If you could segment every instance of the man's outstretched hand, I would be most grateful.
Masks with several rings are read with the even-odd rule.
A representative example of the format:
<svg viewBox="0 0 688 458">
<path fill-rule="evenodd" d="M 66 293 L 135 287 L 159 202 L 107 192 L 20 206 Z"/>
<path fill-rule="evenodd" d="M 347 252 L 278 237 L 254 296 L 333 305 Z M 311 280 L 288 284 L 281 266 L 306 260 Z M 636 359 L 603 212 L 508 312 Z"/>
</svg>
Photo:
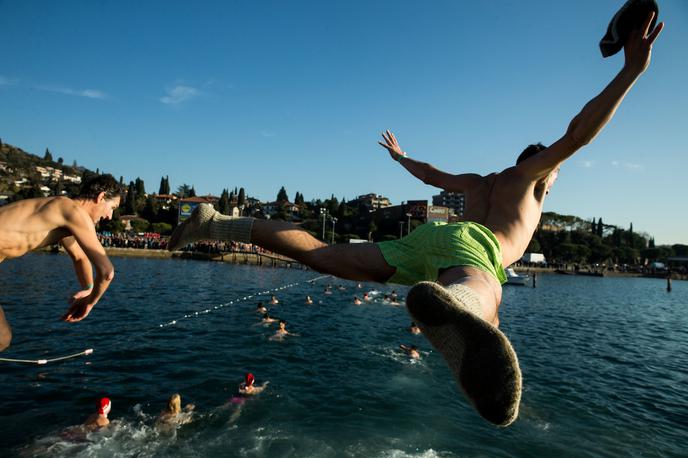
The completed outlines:
<svg viewBox="0 0 688 458">
<path fill-rule="evenodd" d="M 77 298 L 74 297 L 69 301 L 71 305 L 67 312 L 62 316 L 61 320 L 68 322 L 76 322 L 80 321 L 86 317 L 94 306 L 97 301 L 94 301 L 90 294 L 85 296 Z"/>
<path fill-rule="evenodd" d="M 656 13 L 652 12 L 645 21 L 641 28 L 633 30 L 624 46 L 625 60 L 625 66 L 639 73 L 643 73 L 650 63 L 652 46 L 657 37 L 658 37 L 664 26 L 663 22 L 658 23 L 652 31 L 650 31 L 650 25 Z"/>
<path fill-rule="evenodd" d="M 381 146 L 387 149 L 390 155 L 394 160 L 399 161 L 401 158 L 406 156 L 406 153 L 402 151 L 393 133 L 388 130 L 385 131 L 387 132 L 383 132 L 382 135 L 384 142 L 378 142 Z"/>
</svg>

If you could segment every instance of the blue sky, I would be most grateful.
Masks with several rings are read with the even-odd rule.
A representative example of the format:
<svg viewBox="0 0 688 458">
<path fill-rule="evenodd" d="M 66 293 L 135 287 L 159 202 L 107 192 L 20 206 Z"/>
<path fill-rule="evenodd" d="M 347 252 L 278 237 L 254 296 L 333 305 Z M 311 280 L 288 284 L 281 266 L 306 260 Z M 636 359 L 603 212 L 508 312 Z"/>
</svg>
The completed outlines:
<svg viewBox="0 0 688 458">
<path fill-rule="evenodd" d="M 307 200 L 335 196 L 348 199 L 372 191 L 389 197 L 394 202 L 430 198 L 439 191 L 412 178 L 377 145 L 380 131 L 389 127 L 409 154 L 452 173 L 473 172 L 484 174 L 509 167 L 526 144 L 541 141 L 547 144 L 561 137 L 572 117 L 615 76 L 623 62 L 622 54 L 602 60 L 597 44 L 622 0 L 534 1 L 337 1 L 210 2 L 0 1 L 0 139 L 41 156 L 47 146 L 55 156 L 131 180 L 141 176 L 149 192 L 157 192 L 161 176 L 169 175 L 172 187 L 192 183 L 199 193 L 219 194 L 223 188 L 244 187 L 249 195 L 271 201 L 283 185 L 291 198 L 299 190 Z M 688 3 L 684 0 L 660 1 L 660 19 L 668 23 L 654 48 L 653 61 L 600 137 L 566 163 L 544 209 L 587 218 L 602 217 L 605 222 L 650 233 L 658 243 L 688 243 L 687 179 L 688 79 Z"/>
</svg>

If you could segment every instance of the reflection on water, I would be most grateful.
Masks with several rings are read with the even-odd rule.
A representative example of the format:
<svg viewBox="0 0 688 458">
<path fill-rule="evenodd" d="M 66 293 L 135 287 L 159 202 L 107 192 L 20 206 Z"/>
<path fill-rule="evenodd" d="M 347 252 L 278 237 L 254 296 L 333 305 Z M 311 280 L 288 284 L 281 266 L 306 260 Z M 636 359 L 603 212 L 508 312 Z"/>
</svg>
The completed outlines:
<svg viewBox="0 0 688 458">
<path fill-rule="evenodd" d="M 393 288 L 403 301 L 404 288 L 325 279 L 309 283 L 317 274 L 310 271 L 263 268 L 181 260 L 113 259 L 118 273 L 109 291 L 86 320 L 76 325 L 57 321 L 67 307 L 65 300 L 77 285 L 66 256 L 32 255 L 0 264 L 0 300 L 14 328 L 14 346 L 3 357 L 38 359 L 96 349 L 89 357 L 44 366 L 0 365 L 0 446 L 5 456 L 356 456 L 422 457 L 449 456 L 634 456 L 683 454 L 684 430 L 688 420 L 688 283 L 676 281 L 672 292 L 667 294 L 663 280 L 539 275 L 538 288 L 505 288 L 501 316 L 502 328 L 512 340 L 523 369 L 524 391 L 520 418 L 511 428 L 497 429 L 486 423 L 463 401 L 438 353 L 421 337 L 408 333 L 410 319 L 402 307 L 383 302 Z M 177 392 L 196 407 L 193 422 L 166 431 L 155 427 L 155 419 L 171 394 Z M 93 412 L 96 399 L 104 394 L 113 399 L 112 426 L 96 433 L 76 434 L 71 429 Z M 265 392 L 243 403 L 230 402 L 247 371 L 254 373 L 259 383 L 271 381 Z M 265 302 L 272 316 L 288 321 L 287 329 L 299 335 L 272 342 L 278 324 L 261 325 L 256 302 Z M 414 362 L 399 350 L 399 344 L 418 345 L 422 359 Z M 352 297 L 374 290 L 370 302 L 354 306 Z M 276 294 L 280 304 L 269 305 L 270 295 Z M 308 294 L 315 304 L 304 304 Z"/>
</svg>

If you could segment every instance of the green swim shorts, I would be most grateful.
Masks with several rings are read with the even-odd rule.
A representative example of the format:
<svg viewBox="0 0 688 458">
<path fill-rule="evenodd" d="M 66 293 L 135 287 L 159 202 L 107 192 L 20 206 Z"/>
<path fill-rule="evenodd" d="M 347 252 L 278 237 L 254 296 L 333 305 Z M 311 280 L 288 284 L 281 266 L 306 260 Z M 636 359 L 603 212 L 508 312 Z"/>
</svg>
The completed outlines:
<svg viewBox="0 0 688 458">
<path fill-rule="evenodd" d="M 424 224 L 402 239 L 377 243 L 387 263 L 396 268 L 395 273 L 387 282 L 409 285 L 422 281 L 436 281 L 441 269 L 459 266 L 471 266 L 493 275 L 502 285 L 507 281 L 502 264 L 501 248 L 497 239 L 489 229 L 479 224 L 471 222 L 448 223 L 433 222 Z"/>
</svg>

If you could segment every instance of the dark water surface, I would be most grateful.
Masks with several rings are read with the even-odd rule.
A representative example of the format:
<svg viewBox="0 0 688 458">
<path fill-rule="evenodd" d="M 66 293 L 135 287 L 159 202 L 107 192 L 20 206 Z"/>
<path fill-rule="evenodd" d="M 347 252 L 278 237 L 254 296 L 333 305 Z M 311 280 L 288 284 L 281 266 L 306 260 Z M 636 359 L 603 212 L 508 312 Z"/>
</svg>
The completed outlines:
<svg viewBox="0 0 688 458">
<path fill-rule="evenodd" d="M 538 288 L 505 287 L 500 324 L 518 353 L 525 380 L 520 417 L 512 427 L 498 430 L 484 421 L 464 402 L 441 358 L 422 337 L 408 334 L 409 318 L 404 308 L 385 304 L 379 294 L 371 304 L 353 306 L 352 297 L 374 289 L 387 294 L 395 287 L 366 284 L 359 290 L 355 283 L 329 278 L 307 283 L 319 275 L 311 271 L 263 268 L 197 261 L 113 258 L 118 273 L 108 293 L 84 322 L 69 325 L 58 321 L 77 283 L 68 257 L 36 254 L 0 264 L 0 301 L 14 329 L 13 346 L 0 357 L 35 359 L 66 355 L 94 347 L 92 356 L 39 366 L 0 363 L 0 456 L 315 456 L 449 457 L 458 456 L 686 456 L 688 433 L 688 283 L 676 281 L 668 294 L 663 280 L 628 278 L 579 278 L 571 276 L 539 275 Z M 194 421 L 173 431 L 156 429 L 153 421 L 173 392 L 197 406 Z M 111 428 L 76 440 L 63 433 L 93 412 L 96 399 L 104 394 L 112 398 Z M 275 292 L 281 304 L 269 307 L 272 315 L 288 320 L 288 329 L 299 334 L 280 341 L 269 340 L 276 328 L 259 325 L 255 305 Z M 241 405 L 227 405 L 246 371 L 255 373 L 258 383 L 270 380 L 267 391 Z M 419 345 L 424 357 L 414 364 L 396 350 L 400 343 Z M 326 284 L 336 285 L 332 295 L 322 294 Z M 315 305 L 304 305 L 306 294 L 313 297 Z M 395 288 L 402 297 L 407 289 Z"/>
</svg>

